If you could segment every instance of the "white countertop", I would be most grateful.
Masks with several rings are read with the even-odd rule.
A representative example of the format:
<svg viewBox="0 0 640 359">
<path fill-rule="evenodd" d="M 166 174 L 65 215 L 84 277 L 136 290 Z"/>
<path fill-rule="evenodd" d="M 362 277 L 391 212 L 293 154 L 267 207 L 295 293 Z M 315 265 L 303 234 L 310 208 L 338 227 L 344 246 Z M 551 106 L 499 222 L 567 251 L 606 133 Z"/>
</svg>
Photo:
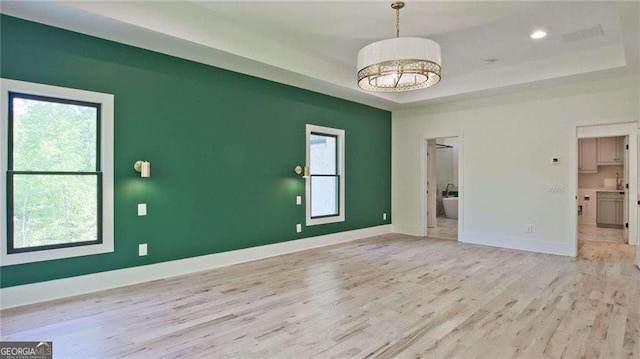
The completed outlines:
<svg viewBox="0 0 640 359">
<path fill-rule="evenodd" d="M 626 190 L 622 189 L 617 189 L 609 187 L 600 187 L 596 188 L 579 188 L 579 190 L 587 191 L 606 192 L 623 192 Z"/>
</svg>

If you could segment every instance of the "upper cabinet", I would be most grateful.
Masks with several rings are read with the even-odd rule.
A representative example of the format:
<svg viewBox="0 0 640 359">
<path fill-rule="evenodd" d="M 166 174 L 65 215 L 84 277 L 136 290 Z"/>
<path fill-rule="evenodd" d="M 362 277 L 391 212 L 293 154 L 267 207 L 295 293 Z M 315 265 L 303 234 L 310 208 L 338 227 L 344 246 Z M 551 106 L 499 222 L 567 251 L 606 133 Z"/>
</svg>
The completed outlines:
<svg viewBox="0 0 640 359">
<path fill-rule="evenodd" d="M 597 139 L 597 165 L 620 165 L 624 164 L 625 139 L 622 135 L 621 137 L 603 137 Z"/>
<path fill-rule="evenodd" d="M 598 173 L 598 163 L 597 138 L 587 138 L 585 139 L 579 139 L 578 168 L 578 173 Z"/>
</svg>

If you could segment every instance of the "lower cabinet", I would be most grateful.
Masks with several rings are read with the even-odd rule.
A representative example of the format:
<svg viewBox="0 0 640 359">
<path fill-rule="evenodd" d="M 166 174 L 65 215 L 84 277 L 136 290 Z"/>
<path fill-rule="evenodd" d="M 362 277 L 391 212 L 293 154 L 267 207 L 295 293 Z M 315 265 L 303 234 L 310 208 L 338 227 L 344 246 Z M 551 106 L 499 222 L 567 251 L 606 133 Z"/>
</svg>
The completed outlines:
<svg viewBox="0 0 640 359">
<path fill-rule="evenodd" d="M 623 228 L 624 224 L 623 205 L 624 207 L 624 193 L 612 192 L 598 192 L 597 197 L 597 226 L 600 227 L 619 228 Z"/>
</svg>

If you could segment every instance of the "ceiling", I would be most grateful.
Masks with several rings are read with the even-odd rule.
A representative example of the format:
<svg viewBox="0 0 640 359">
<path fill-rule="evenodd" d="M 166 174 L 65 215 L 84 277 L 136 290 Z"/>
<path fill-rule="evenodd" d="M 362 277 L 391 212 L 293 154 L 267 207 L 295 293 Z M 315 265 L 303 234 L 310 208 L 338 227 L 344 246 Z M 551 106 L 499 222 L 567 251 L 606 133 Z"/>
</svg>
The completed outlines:
<svg viewBox="0 0 640 359">
<path fill-rule="evenodd" d="M 443 81 L 432 88 L 397 94 L 366 93 L 356 86 L 356 55 L 363 45 L 395 36 L 395 15 L 388 1 L 121 1 L 1 1 L 3 13 L 133 45 L 391 110 L 399 108 L 475 97 L 527 88 L 542 88 L 560 83 L 569 83 L 639 71 L 640 17 L 640 2 L 590 1 L 575 2 L 571 1 L 409 1 L 401 12 L 401 36 L 427 37 L 440 43 L 442 50 Z M 545 29 L 549 35 L 542 40 L 532 40 L 529 36 L 535 29 Z"/>
</svg>

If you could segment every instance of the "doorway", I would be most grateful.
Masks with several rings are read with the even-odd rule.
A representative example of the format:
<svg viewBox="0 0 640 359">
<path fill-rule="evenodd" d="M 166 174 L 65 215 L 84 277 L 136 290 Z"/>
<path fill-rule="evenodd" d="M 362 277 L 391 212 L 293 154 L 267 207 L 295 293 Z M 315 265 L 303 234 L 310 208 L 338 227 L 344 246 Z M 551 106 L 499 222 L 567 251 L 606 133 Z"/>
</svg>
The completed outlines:
<svg viewBox="0 0 640 359">
<path fill-rule="evenodd" d="M 637 157 L 637 130 L 633 124 L 628 126 L 616 125 L 579 127 L 577 139 L 578 159 L 576 168 L 577 176 L 577 257 L 607 259 L 633 263 L 637 262 L 637 208 L 635 199 L 637 195 Z"/>
<path fill-rule="evenodd" d="M 426 195 L 426 237 L 458 241 L 459 216 L 460 210 L 459 202 L 461 193 L 459 182 L 460 173 L 459 168 L 460 164 L 459 157 L 459 137 L 442 137 L 426 140 L 426 182 L 427 186 Z"/>
</svg>

